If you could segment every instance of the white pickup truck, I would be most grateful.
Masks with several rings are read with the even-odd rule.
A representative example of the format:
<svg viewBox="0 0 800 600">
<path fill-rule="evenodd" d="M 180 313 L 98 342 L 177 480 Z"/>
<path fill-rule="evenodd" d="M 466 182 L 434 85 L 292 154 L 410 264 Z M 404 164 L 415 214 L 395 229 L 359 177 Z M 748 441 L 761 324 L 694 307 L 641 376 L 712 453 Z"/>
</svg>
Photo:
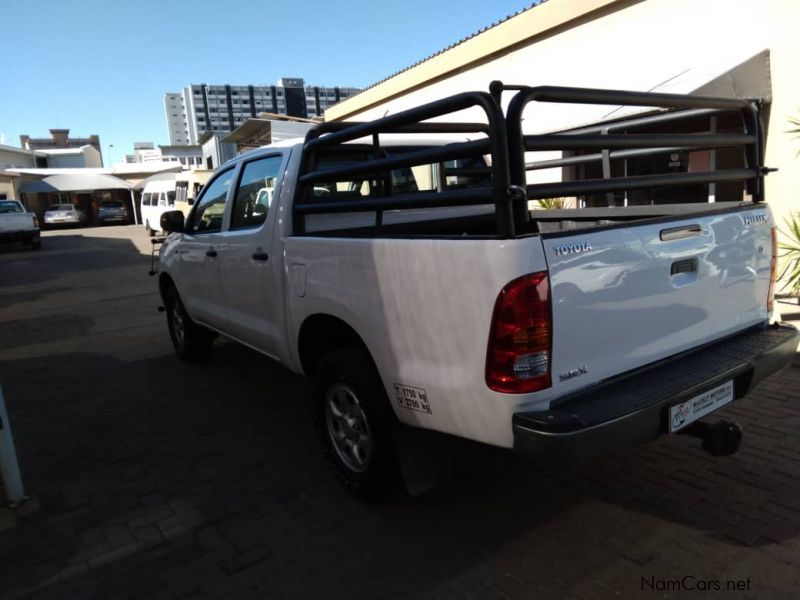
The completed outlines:
<svg viewBox="0 0 800 600">
<path fill-rule="evenodd" d="M 217 334 L 236 340 L 313 379 L 315 420 L 325 454 L 347 488 L 366 498 L 380 493 L 402 472 L 411 491 L 425 488 L 438 472 L 438 432 L 540 456 L 590 456 L 611 447 L 680 432 L 701 436 L 704 448 L 717 456 L 735 451 L 743 433 L 735 422 L 704 423 L 701 418 L 750 392 L 765 377 L 789 363 L 798 343 L 795 328 L 770 321 L 776 265 L 775 228 L 763 195 L 762 135 L 757 101 L 571 88 L 507 86 L 494 82 L 490 93 L 464 93 L 368 123 L 327 123 L 300 139 L 276 144 L 242 155 L 222 166 L 206 186 L 186 220 L 180 211 L 165 212 L 160 223 L 169 234 L 160 251 L 159 286 L 174 347 L 189 362 L 207 358 Z M 523 111 L 531 101 L 645 107 L 647 111 L 588 127 L 540 135 L 522 134 Z M 433 121 L 466 109 L 484 112 L 483 123 Z M 532 172 L 558 168 L 557 181 L 530 183 Z M 542 210 L 539 199 L 566 198 L 557 209 Z M 505 113 L 500 106 L 503 91 L 515 91 Z"/>
<path fill-rule="evenodd" d="M 39 224 L 36 214 L 27 212 L 20 201 L 14 200 L 5 199 L 0 201 L 0 243 L 21 243 L 29 245 L 34 249 L 39 249 L 41 245 Z"/>
</svg>

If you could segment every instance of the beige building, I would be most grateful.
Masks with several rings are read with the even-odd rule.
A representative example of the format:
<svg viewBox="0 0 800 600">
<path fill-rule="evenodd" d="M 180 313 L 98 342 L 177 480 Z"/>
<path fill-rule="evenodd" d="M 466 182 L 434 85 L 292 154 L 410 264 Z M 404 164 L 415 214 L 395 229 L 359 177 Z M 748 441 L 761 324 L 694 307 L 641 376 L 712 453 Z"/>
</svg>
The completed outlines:
<svg viewBox="0 0 800 600">
<path fill-rule="evenodd" d="M 800 20 L 800 3 L 796 0 L 549 0 L 512 16 L 376 84 L 325 111 L 326 120 L 361 120 L 372 119 L 466 90 L 486 90 L 493 79 L 510 84 L 571 86 L 760 98 L 765 104 L 767 141 L 765 164 L 779 170 L 766 178 L 766 195 L 779 223 L 798 207 L 797 200 L 800 190 L 800 139 L 788 133 L 790 117 L 800 117 L 800 37 L 796 28 Z M 595 107 L 531 103 L 524 114 L 524 133 L 538 133 L 572 128 L 623 114 L 615 106 Z M 534 179 L 563 176 L 560 170 L 554 172 L 537 171 Z M 480 112 L 451 116 L 455 120 L 481 119 Z M 503 96 L 506 107 L 511 94 Z"/>
</svg>

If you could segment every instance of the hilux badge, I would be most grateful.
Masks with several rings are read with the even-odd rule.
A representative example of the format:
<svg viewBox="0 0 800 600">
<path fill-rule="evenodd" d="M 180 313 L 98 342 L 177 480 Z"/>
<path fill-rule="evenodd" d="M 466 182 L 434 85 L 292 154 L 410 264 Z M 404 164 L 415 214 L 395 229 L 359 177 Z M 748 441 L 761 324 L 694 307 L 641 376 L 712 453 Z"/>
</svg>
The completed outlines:
<svg viewBox="0 0 800 600">
<path fill-rule="evenodd" d="M 748 215 L 744 217 L 745 226 L 757 225 L 763 223 L 767 222 L 767 215 L 762 213 L 757 215 Z"/>
<path fill-rule="evenodd" d="M 576 368 L 574 368 L 559 374 L 559 380 L 564 381 L 588 373 L 588 366 L 584 365 Z"/>
</svg>

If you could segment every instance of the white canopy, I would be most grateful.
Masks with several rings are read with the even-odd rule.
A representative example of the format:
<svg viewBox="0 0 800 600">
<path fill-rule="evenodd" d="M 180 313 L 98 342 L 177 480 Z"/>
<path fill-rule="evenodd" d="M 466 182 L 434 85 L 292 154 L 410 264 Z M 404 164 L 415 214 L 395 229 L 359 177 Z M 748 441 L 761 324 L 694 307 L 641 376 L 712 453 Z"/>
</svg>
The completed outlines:
<svg viewBox="0 0 800 600">
<path fill-rule="evenodd" d="M 93 173 L 76 173 L 72 174 L 61 174 L 48 176 L 41 180 L 27 183 L 21 186 L 19 191 L 23 193 L 70 192 L 103 190 L 122 189 L 128 190 L 132 187 L 122 179 L 109 175 Z"/>
</svg>

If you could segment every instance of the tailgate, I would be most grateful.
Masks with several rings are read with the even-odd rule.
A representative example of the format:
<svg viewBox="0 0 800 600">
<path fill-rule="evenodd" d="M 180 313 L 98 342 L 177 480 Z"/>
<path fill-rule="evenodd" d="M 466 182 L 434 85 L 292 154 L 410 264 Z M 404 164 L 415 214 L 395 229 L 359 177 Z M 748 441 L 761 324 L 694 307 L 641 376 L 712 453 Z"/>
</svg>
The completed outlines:
<svg viewBox="0 0 800 600">
<path fill-rule="evenodd" d="M 771 217 L 765 205 L 755 205 L 726 211 L 612 227 L 579 233 L 544 235 L 542 239 L 548 262 L 552 294 L 553 328 L 552 378 L 554 390 L 564 394 L 739 331 L 769 318 L 766 305 L 771 267 Z"/>
<path fill-rule="evenodd" d="M 17 213 L 13 214 L 6 214 L 0 215 L 0 232 L 12 232 L 32 230 L 33 228 L 33 218 L 31 214 L 25 213 Z"/>
</svg>

